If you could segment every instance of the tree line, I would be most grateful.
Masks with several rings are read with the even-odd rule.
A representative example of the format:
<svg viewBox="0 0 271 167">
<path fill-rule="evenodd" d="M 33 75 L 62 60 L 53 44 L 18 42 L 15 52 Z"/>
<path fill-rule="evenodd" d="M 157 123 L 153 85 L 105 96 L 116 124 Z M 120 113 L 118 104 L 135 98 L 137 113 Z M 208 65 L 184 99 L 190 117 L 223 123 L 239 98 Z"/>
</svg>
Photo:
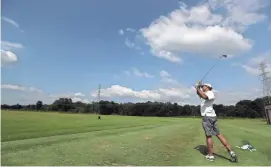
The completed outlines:
<svg viewBox="0 0 271 167">
<path fill-rule="evenodd" d="M 65 112 L 74 113 L 95 113 L 103 115 L 116 115 L 139 116 L 149 116 L 166 117 L 189 116 L 200 116 L 200 106 L 190 105 L 184 105 L 182 106 L 175 103 L 149 102 L 151 101 L 140 103 L 118 103 L 111 101 L 106 101 L 94 102 L 90 103 L 74 102 L 69 98 L 59 98 L 49 105 L 47 104 L 43 104 L 42 101 L 38 101 L 36 104 L 22 105 L 18 104 L 14 105 L 1 104 L 1 109 L 6 110 L 27 110 L 40 111 L 44 112 L 49 111 Z M 263 98 L 258 98 L 254 100 L 242 100 L 233 105 L 214 104 L 214 108 L 218 116 L 223 117 L 233 117 L 252 118 L 256 118 L 265 117 L 264 102 L 267 97 Z"/>
</svg>

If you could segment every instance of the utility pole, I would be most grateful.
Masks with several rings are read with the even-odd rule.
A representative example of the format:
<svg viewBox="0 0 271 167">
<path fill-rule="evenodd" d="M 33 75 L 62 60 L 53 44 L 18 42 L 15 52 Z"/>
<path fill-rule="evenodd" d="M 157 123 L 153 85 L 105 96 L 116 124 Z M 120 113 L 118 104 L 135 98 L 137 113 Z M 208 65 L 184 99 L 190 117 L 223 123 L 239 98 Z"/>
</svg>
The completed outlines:
<svg viewBox="0 0 271 167">
<path fill-rule="evenodd" d="M 100 100 L 101 88 L 101 84 L 99 84 L 98 91 L 98 97 L 97 95 L 98 99 L 98 109 L 97 107 L 98 114 L 98 116 L 99 114 L 98 119 L 102 118 L 100 116 Z"/>
<path fill-rule="evenodd" d="M 260 75 L 262 83 L 262 88 L 264 108 L 266 116 L 267 122 L 269 125 L 271 122 L 271 89 L 270 80 L 271 78 L 267 75 L 270 73 L 266 71 L 267 66 L 265 62 L 263 60 L 260 64 L 260 71 L 261 71 Z"/>
<path fill-rule="evenodd" d="M 264 99 L 266 97 L 265 101 L 264 102 L 265 105 L 267 105 L 271 104 L 271 100 L 270 98 L 271 94 L 270 90 L 271 92 L 270 84 L 271 78 L 267 75 L 270 73 L 266 71 L 267 66 L 265 62 L 263 60 L 260 64 L 260 69 L 261 73 L 260 75 L 262 79 L 261 78 L 262 84 L 262 91 Z"/>
</svg>

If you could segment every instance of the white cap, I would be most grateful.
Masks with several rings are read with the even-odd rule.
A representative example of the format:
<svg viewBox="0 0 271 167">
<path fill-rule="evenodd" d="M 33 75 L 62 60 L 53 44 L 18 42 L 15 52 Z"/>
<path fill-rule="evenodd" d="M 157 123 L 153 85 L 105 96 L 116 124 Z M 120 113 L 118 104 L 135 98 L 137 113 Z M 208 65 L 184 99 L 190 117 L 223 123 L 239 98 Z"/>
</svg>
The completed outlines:
<svg viewBox="0 0 271 167">
<path fill-rule="evenodd" d="M 212 88 L 212 85 L 207 83 L 203 84 L 203 86 L 209 86 L 207 87 Z"/>
</svg>

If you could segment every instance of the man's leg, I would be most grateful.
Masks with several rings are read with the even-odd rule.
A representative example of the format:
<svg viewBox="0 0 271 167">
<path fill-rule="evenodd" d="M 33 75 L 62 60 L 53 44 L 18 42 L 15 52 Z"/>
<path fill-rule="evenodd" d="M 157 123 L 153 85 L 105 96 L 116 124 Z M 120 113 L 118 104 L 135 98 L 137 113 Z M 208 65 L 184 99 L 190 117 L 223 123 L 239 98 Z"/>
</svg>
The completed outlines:
<svg viewBox="0 0 271 167">
<path fill-rule="evenodd" d="M 207 156 L 206 154 L 206 159 L 210 161 L 214 161 L 215 158 L 214 157 L 213 152 L 214 154 L 213 148 L 212 133 L 212 126 L 210 121 L 208 117 L 204 117 L 202 123 L 203 128 L 205 132 L 206 140 L 206 141 L 208 152 Z"/>
<path fill-rule="evenodd" d="M 232 159 L 232 161 L 237 162 L 238 160 L 236 154 L 232 151 L 230 146 L 226 139 L 224 137 L 219 131 L 218 125 L 217 123 L 217 119 L 214 124 L 214 132 L 215 132 L 217 137 L 220 141 L 225 147 L 229 153 Z"/>
<path fill-rule="evenodd" d="M 213 145 L 212 136 L 206 136 L 206 140 L 208 152 L 209 155 L 213 155 L 214 151 L 213 150 Z"/>
<path fill-rule="evenodd" d="M 218 134 L 220 135 L 217 135 L 217 137 L 224 146 L 225 146 L 228 151 L 228 152 L 232 151 L 229 144 L 222 134 Z"/>
</svg>

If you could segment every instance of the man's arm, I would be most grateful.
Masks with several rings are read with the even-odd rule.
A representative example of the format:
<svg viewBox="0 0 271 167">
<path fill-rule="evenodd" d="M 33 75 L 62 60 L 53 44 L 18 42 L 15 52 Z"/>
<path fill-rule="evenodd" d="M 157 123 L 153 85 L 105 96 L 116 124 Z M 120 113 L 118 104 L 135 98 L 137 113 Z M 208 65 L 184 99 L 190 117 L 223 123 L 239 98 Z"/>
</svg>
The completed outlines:
<svg viewBox="0 0 271 167">
<path fill-rule="evenodd" d="M 208 99 L 208 97 L 200 88 L 200 86 L 198 86 L 197 89 L 197 93 L 199 96 L 200 97 L 204 99 Z"/>
<path fill-rule="evenodd" d="M 208 99 L 208 95 L 207 97 L 204 92 L 200 89 L 202 84 L 201 85 L 201 81 L 199 81 L 196 87 L 197 93 L 197 94 L 200 98 L 207 99 Z"/>
</svg>

